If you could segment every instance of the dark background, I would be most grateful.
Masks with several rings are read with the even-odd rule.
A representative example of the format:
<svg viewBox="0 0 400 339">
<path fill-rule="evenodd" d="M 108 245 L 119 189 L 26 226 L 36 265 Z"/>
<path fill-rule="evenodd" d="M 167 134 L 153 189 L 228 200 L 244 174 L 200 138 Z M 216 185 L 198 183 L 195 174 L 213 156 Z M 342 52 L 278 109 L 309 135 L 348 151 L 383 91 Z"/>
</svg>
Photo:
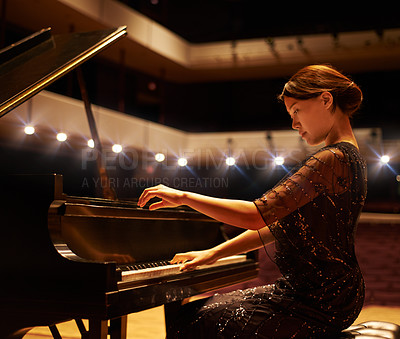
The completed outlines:
<svg viewBox="0 0 400 339">
<path fill-rule="evenodd" d="M 244 79 L 233 81 L 223 81 L 187 83 L 172 82 L 129 68 L 121 70 L 120 65 L 107 61 L 99 55 L 82 66 L 90 98 L 92 103 L 190 132 L 243 131 L 284 129 L 290 128 L 290 118 L 276 98 L 290 75 L 274 78 Z M 400 21 L 397 11 L 392 8 L 393 4 L 384 3 L 365 5 L 356 11 L 337 4 L 335 8 L 315 6 L 297 6 L 260 1 L 231 0 L 197 1 L 166 0 L 136 1 L 123 0 L 122 2 L 153 19 L 193 43 L 254 38 L 263 38 L 322 33 L 336 35 L 340 32 L 375 30 L 379 36 L 384 28 L 400 28 Z M 157 165 L 151 171 L 139 165 L 135 169 L 125 170 L 118 167 L 110 171 L 113 178 L 149 178 L 149 184 L 160 178 L 170 182 L 178 175 L 183 178 L 228 178 L 229 185 L 209 187 L 204 185 L 187 187 L 181 181 L 178 187 L 220 196 L 255 199 L 286 173 L 284 169 L 269 173 L 249 168 L 233 168 L 221 174 L 217 169 L 191 168 L 176 170 Z M 82 187 L 83 179 L 97 176 L 95 166 L 82 171 L 81 153 L 65 146 L 50 154 L 40 145 L 33 150 L 15 145 L 1 144 L 2 173 L 56 172 L 63 174 L 66 194 L 91 195 L 97 194 L 94 187 Z M 397 98 L 400 67 L 400 60 L 398 68 L 381 71 L 348 72 L 344 69 L 363 90 L 365 99 L 360 111 L 353 119 L 353 127 L 381 127 L 384 140 L 399 139 L 400 110 Z M 383 201 L 398 202 L 400 198 L 399 185 L 394 179 L 399 172 L 399 163 L 392 163 L 390 168 L 370 169 L 368 201 Z M 75 74 L 71 73 L 46 89 L 79 99 L 81 98 Z M 3 23 L 3 46 L 9 45 L 33 32 L 7 21 L 7 15 Z M 143 188 L 143 183 L 129 188 L 119 188 L 121 198 L 133 198 L 138 196 Z"/>
</svg>

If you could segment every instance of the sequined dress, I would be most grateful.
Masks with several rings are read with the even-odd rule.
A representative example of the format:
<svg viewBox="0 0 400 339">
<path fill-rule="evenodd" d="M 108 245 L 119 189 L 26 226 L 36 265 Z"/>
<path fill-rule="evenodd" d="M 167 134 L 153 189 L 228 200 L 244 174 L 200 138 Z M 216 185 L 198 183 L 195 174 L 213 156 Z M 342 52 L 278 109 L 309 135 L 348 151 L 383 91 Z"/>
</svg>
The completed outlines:
<svg viewBox="0 0 400 339">
<path fill-rule="evenodd" d="M 343 142 L 321 148 L 295 168 L 272 189 L 254 202 L 274 237 L 276 250 L 274 260 L 282 275 L 274 284 L 241 290 L 223 294 L 217 294 L 210 298 L 187 304 L 181 308 L 180 314 L 167 330 L 167 338 L 267 338 L 271 339 L 284 338 L 323 338 L 337 335 L 341 330 L 351 325 L 361 310 L 364 298 L 364 281 L 355 255 L 354 238 L 357 223 L 366 195 L 366 165 L 357 148 L 350 143 Z"/>
</svg>

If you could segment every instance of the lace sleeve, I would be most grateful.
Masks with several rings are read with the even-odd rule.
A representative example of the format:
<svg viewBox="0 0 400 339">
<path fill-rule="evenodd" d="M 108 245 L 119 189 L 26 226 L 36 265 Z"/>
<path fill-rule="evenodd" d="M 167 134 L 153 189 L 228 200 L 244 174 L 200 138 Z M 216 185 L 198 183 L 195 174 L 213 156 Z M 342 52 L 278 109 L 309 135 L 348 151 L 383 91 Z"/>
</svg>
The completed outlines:
<svg viewBox="0 0 400 339">
<path fill-rule="evenodd" d="M 322 150 L 307 158 L 300 168 L 284 179 L 276 186 L 267 192 L 260 198 L 254 201 L 258 209 L 266 224 L 269 225 L 281 219 L 306 204 L 311 202 L 318 196 L 322 194 L 328 196 L 334 194 L 341 194 L 349 188 L 349 164 L 342 152 L 336 148 L 327 148 Z"/>
</svg>

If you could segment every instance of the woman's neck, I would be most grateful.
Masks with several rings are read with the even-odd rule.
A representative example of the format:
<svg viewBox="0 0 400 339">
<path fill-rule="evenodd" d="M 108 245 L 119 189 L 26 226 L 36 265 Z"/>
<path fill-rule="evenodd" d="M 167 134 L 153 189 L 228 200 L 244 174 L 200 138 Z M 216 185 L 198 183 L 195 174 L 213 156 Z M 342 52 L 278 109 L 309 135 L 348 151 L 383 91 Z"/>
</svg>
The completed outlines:
<svg viewBox="0 0 400 339">
<path fill-rule="evenodd" d="M 325 145 L 329 145 L 341 142 L 347 142 L 352 144 L 358 148 L 358 144 L 353 132 L 350 122 L 349 117 L 341 112 L 336 112 L 336 117 L 337 115 L 336 121 L 333 127 L 325 140 Z"/>
</svg>

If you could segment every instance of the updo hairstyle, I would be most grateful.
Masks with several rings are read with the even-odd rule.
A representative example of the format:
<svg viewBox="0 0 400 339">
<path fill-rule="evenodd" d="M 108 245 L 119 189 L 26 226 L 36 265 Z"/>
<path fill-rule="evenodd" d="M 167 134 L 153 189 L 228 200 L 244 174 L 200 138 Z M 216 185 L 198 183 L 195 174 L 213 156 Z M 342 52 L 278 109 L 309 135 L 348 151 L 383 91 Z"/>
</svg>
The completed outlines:
<svg viewBox="0 0 400 339">
<path fill-rule="evenodd" d="M 301 100 L 305 100 L 317 97 L 324 92 L 331 92 L 333 99 L 333 112 L 338 106 L 342 112 L 350 117 L 358 110 L 363 99 L 362 90 L 353 81 L 329 65 L 311 65 L 303 68 L 293 75 L 285 85 L 282 92 L 278 97 L 279 101 L 283 101 L 285 96 L 295 98 Z"/>
</svg>

